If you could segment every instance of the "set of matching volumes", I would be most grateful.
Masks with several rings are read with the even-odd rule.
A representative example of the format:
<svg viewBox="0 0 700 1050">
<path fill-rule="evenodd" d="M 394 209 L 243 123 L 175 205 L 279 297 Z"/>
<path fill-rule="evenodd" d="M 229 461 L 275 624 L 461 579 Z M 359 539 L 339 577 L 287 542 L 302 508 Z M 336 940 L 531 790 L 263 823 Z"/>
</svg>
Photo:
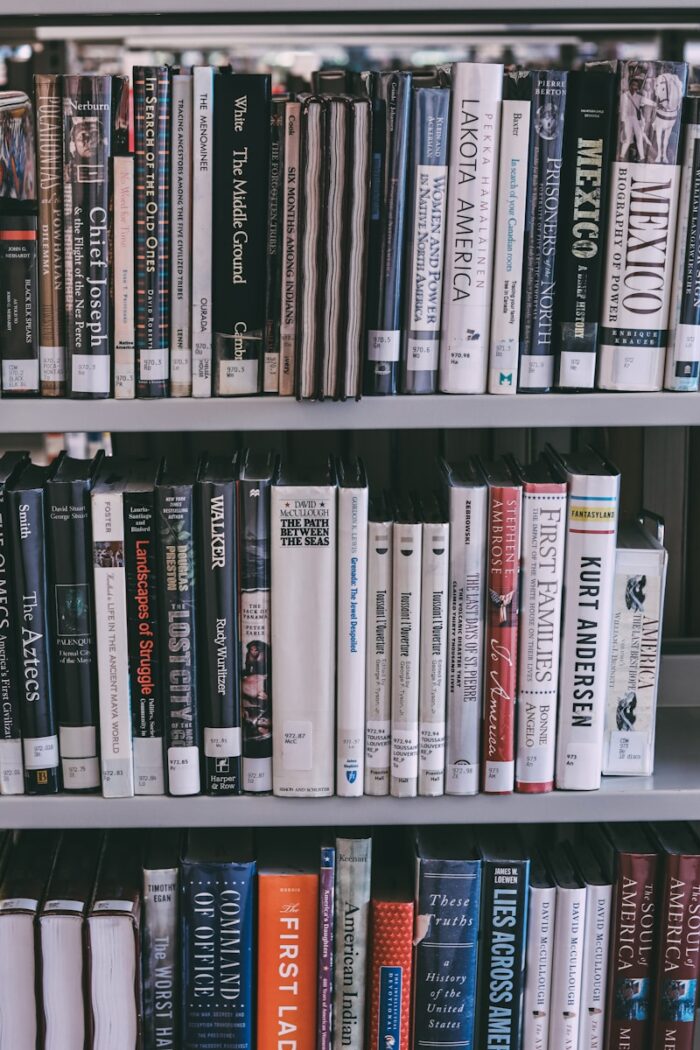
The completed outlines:
<svg viewBox="0 0 700 1050">
<path fill-rule="evenodd" d="M 455 63 L 450 69 L 361 73 L 321 71 L 312 77 L 312 92 L 272 97 L 270 76 L 212 68 L 134 67 L 132 130 L 126 76 L 37 75 L 35 89 L 37 171 L 30 103 L 20 92 L 2 94 L 0 117 L 17 177 L 3 183 L 0 201 L 0 266 L 13 304 L 0 334 L 4 394 L 91 397 L 233 396 L 266 393 L 314 399 L 421 393 L 508 393 L 559 390 L 697 390 L 700 379 L 700 320 L 695 293 L 700 267 L 696 233 L 700 180 L 700 95 L 687 94 L 687 67 L 681 62 L 627 60 L 591 64 L 581 72 L 508 70 L 497 64 Z"/>
<path fill-rule="evenodd" d="M 700 889 L 700 839 L 691 825 L 672 823 L 529 829 L 506 827 L 320 832 L 306 829 L 251 832 L 244 830 L 129 832 L 72 831 L 4 833 L 0 862 L 0 1050 L 34 1050 L 37 1044 L 59 1050 L 216 1050 L 292 1047 L 296 1050 L 467 1047 L 477 1050 L 618 1050 L 692 1050 L 699 970 L 696 919 Z"/>
</svg>

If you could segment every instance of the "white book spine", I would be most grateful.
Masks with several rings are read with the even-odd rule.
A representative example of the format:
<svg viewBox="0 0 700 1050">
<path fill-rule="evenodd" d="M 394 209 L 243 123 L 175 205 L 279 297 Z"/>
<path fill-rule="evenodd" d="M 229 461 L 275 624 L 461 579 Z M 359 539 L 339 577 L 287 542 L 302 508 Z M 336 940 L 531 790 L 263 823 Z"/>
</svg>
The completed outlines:
<svg viewBox="0 0 700 1050">
<path fill-rule="evenodd" d="M 413 797 L 417 795 L 418 773 L 419 670 L 420 648 L 422 529 L 421 523 L 394 523 L 393 575 L 393 607 L 391 737 L 391 795 L 395 797 Z"/>
<path fill-rule="evenodd" d="M 619 490 L 619 475 L 570 475 L 567 511 L 567 528 L 556 764 L 556 786 L 561 789 L 594 790 L 600 787 L 607 676 L 609 662 Z"/>
<path fill-rule="evenodd" d="M 135 397 L 135 303 L 134 268 L 134 156 L 114 156 L 113 161 L 113 272 L 114 321 L 114 395 L 116 399 L 131 399 Z"/>
<path fill-rule="evenodd" d="M 92 492 L 92 526 L 96 624 L 102 782 L 102 789 L 104 797 L 129 797 L 134 795 L 134 782 L 127 635 L 126 582 L 124 563 L 124 539 L 123 500 L 121 492 Z"/>
<path fill-rule="evenodd" d="M 586 907 L 586 887 L 571 888 L 558 886 L 556 892 L 556 910 L 550 1007 L 549 1047 L 553 1050 L 577 1050 L 580 1018 L 582 973 Z"/>
<path fill-rule="evenodd" d="M 618 548 L 616 562 L 611 639 L 602 770 L 604 774 L 649 776 L 653 773 L 656 712 L 660 665 L 663 607 L 667 556 L 665 550 L 651 549 L 637 550 Z"/>
<path fill-rule="evenodd" d="M 285 106 L 285 126 L 283 192 L 282 268 L 282 287 L 280 333 L 280 359 L 279 396 L 293 396 L 295 389 L 298 240 L 299 198 L 300 173 L 299 168 L 300 146 L 300 125 L 301 107 L 299 102 L 289 101 Z"/>
<path fill-rule="evenodd" d="M 589 884 L 586 888 L 586 911 L 582 970 L 578 1050 L 603 1050 L 604 1045 L 609 943 L 612 903 L 612 886 Z"/>
<path fill-rule="evenodd" d="M 388 795 L 390 788 L 392 647 L 392 623 L 393 523 L 389 521 L 370 521 L 368 527 L 367 633 L 365 759 L 365 795 Z"/>
<path fill-rule="evenodd" d="M 504 394 L 515 394 L 517 389 L 520 319 L 523 281 L 522 274 L 525 217 L 527 198 L 528 164 L 531 102 L 525 100 L 504 100 L 502 106 L 497 213 L 495 234 L 488 388 L 489 393 Z"/>
<path fill-rule="evenodd" d="M 273 660 L 273 790 L 276 795 L 318 797 L 334 794 L 335 718 L 336 576 L 336 486 L 300 486 L 274 485 L 271 496 L 271 578 L 272 590 L 271 625 Z"/>
<path fill-rule="evenodd" d="M 540 887 L 530 885 L 529 891 L 525 978 L 523 1004 L 523 1027 L 522 1050 L 547 1050 L 550 1019 L 550 1004 L 556 901 L 556 890 L 554 886 Z"/>
<path fill-rule="evenodd" d="M 362 796 L 364 783 L 365 696 L 366 661 L 367 593 L 368 488 L 364 487 L 338 487 L 338 616 L 337 653 L 337 769 L 336 792 L 339 796 Z"/>
<path fill-rule="evenodd" d="M 192 233 L 193 82 L 191 74 L 175 74 L 172 79 L 171 187 L 171 349 L 170 388 L 172 397 L 186 397 L 192 395 L 192 297 L 191 293 Z"/>
<path fill-rule="evenodd" d="M 503 68 L 501 64 L 457 63 L 452 67 L 452 99 L 450 155 L 444 265 L 440 360 L 440 390 L 449 393 L 484 393 L 486 389 L 490 331 L 492 267 L 495 231 Z"/>
<path fill-rule="evenodd" d="M 419 795 L 434 796 L 444 794 L 447 655 L 447 618 L 449 579 L 449 523 L 423 523 L 421 606 L 419 724 Z"/>
<path fill-rule="evenodd" d="M 469 487 L 454 486 L 449 489 L 450 548 L 449 617 L 449 656 L 447 690 L 446 794 L 473 795 L 479 791 L 480 772 L 479 768 L 485 620 L 485 593 L 487 514 L 488 506 L 486 485 Z"/>
<path fill-rule="evenodd" d="M 192 213 L 192 317 L 191 328 L 192 350 L 192 395 L 196 397 L 212 397 L 212 256 L 213 192 L 213 107 L 214 67 L 202 66 L 193 68 L 193 88 Z"/>
<path fill-rule="evenodd" d="M 516 790 L 528 792 L 552 791 L 554 779 L 556 717 L 559 673 L 560 634 L 566 523 L 566 492 L 561 485 L 558 491 L 537 491 L 538 487 L 525 484 L 523 494 L 521 576 L 521 609 L 519 627 L 519 698 L 518 741 L 516 761 Z"/>
</svg>

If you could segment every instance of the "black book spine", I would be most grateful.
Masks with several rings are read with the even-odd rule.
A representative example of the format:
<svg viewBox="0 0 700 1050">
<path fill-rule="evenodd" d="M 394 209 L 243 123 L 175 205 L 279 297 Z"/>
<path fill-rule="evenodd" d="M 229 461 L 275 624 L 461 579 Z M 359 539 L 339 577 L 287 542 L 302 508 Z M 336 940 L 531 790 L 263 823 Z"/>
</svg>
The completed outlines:
<svg viewBox="0 0 700 1050">
<path fill-rule="evenodd" d="M 238 481 L 239 593 L 239 621 L 243 754 L 243 787 L 246 792 L 261 793 L 272 791 L 272 690 L 270 536 L 270 481 L 265 479 L 242 479 Z"/>
<path fill-rule="evenodd" d="M 3 396 L 37 396 L 39 392 L 38 304 L 37 216 L 33 214 L 11 215 L 0 215 L 0 286 L 2 290 L 2 322 L 0 326 L 0 359 Z"/>
<path fill-rule="evenodd" d="M 52 617 L 52 643 L 55 693 L 57 702 L 63 786 L 67 790 L 97 790 L 101 783 L 97 741 L 98 709 L 97 658 L 94 612 L 94 588 L 90 507 L 91 482 L 86 479 L 62 482 L 49 482 L 46 488 L 46 506 L 50 559 L 50 585 L 48 606 Z"/>
<path fill-rule="evenodd" d="M 519 390 L 526 392 L 546 392 L 554 385 L 554 309 L 556 289 L 555 269 L 567 78 L 567 72 L 549 70 L 533 72 L 533 93 L 529 157 L 528 192 L 524 234 L 523 293 L 520 333 Z"/>
<path fill-rule="evenodd" d="M 205 792 L 212 795 L 241 794 L 241 744 L 237 606 L 237 580 L 235 522 L 235 480 L 217 481 L 202 479 L 198 485 L 199 509 L 200 579 L 200 685 L 201 715 L 203 730 Z"/>
<path fill-rule="evenodd" d="M 137 364 L 137 396 L 145 398 L 165 397 L 168 393 L 169 370 L 170 284 L 170 72 L 167 66 L 139 66 L 134 69 L 135 180 L 136 236 L 135 264 L 136 310 L 135 337 Z"/>
<path fill-rule="evenodd" d="M 263 393 L 275 394 L 279 392 L 280 333 L 282 302 L 282 246 L 284 153 L 286 100 L 273 100 L 271 104 L 270 133 L 269 183 L 268 192 L 266 301 L 264 347 Z"/>
<path fill-rule="evenodd" d="M 270 117 L 270 77 L 262 74 L 233 74 L 225 72 L 216 77 L 214 101 L 214 155 L 213 192 L 217 204 L 213 249 L 214 390 L 217 396 L 253 395 L 261 389 L 264 332 L 266 316 L 265 287 L 267 257 L 265 236 L 260 233 L 267 230 Z"/>
<path fill-rule="evenodd" d="M 367 302 L 367 361 L 365 369 L 365 393 L 372 395 L 392 395 L 398 392 L 402 315 L 402 275 L 404 256 L 405 211 L 412 80 L 410 72 L 374 73 L 372 94 L 373 116 Z"/>
<path fill-rule="evenodd" d="M 9 504 L 4 484 L 0 483 L 0 712 L 0 794 L 23 794 L 24 782 L 20 720 L 21 716 L 20 698 L 24 689 L 20 671 L 17 644 L 20 622 L 12 593 L 12 550 L 10 537 Z"/>
<path fill-rule="evenodd" d="M 683 168 L 678 211 L 677 238 L 669 323 L 669 338 L 665 371 L 665 389 L 681 392 L 697 391 L 700 384 L 700 239 L 698 235 L 700 216 L 700 96 L 686 96 L 683 105 L 682 150 Z"/>
<path fill-rule="evenodd" d="M 193 484 L 164 484 L 156 487 L 159 535 L 158 562 L 165 712 L 165 737 L 167 753 L 169 793 L 173 795 L 199 794 L 200 788 L 200 733 L 197 694 L 196 659 L 195 572 Z"/>
<path fill-rule="evenodd" d="M 79 399 L 107 398 L 111 391 L 111 356 L 110 349 L 111 315 L 109 229 L 112 77 L 100 75 L 66 75 L 63 82 L 64 210 L 64 266 L 67 367 L 70 396 Z"/>
<path fill-rule="evenodd" d="M 163 685 L 160 651 L 161 642 L 158 612 L 155 490 L 124 491 L 124 535 L 126 582 L 127 624 L 134 760 L 135 794 L 163 794 L 165 789 L 163 754 L 164 718 Z"/>
<path fill-rule="evenodd" d="M 559 219 L 559 239 L 556 263 L 556 309 L 554 335 L 554 346 L 557 356 L 557 387 L 564 389 L 590 389 L 594 388 L 604 261 L 607 195 L 616 84 L 613 74 L 602 71 L 575 71 L 568 77 Z"/>
<path fill-rule="evenodd" d="M 8 494 L 15 616 L 20 628 L 18 639 L 19 653 L 20 703 L 26 792 L 30 794 L 48 794 L 58 792 L 60 783 L 59 750 L 53 691 L 47 583 L 46 546 L 43 494 L 42 488 L 21 491 L 11 490 Z"/>
</svg>

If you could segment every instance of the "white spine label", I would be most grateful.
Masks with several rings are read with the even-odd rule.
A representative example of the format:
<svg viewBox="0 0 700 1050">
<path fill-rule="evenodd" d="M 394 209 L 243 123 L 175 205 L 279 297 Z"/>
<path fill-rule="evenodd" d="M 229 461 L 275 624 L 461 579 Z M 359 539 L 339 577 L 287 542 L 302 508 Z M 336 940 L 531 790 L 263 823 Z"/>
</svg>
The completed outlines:
<svg viewBox="0 0 700 1050">
<path fill-rule="evenodd" d="M 84 393 L 109 395 L 110 391 L 111 369 L 111 356 L 107 354 L 86 355 L 73 353 L 71 357 L 71 383 L 73 393 Z"/>
<path fill-rule="evenodd" d="M 399 362 L 400 354 L 401 332 L 397 330 L 369 330 L 368 335 L 368 360 L 379 362 Z"/>
</svg>

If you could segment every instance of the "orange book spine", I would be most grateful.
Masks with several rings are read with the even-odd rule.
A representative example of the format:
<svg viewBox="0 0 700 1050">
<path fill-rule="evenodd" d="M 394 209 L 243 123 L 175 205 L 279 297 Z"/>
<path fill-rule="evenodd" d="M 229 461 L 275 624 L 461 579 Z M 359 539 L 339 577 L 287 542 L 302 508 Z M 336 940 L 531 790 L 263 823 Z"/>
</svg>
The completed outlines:
<svg viewBox="0 0 700 1050">
<path fill-rule="evenodd" d="M 258 968 L 257 1045 L 263 1050 L 315 1050 L 318 953 L 318 900 L 319 890 L 317 874 L 284 874 L 260 872 L 258 882 Z"/>
<path fill-rule="evenodd" d="M 379 1047 L 391 1046 L 393 1050 L 410 1050 L 410 1024 L 414 907 L 412 902 L 372 900 L 370 918 L 371 951 L 370 986 L 369 1049 L 374 1050 Z"/>
</svg>

